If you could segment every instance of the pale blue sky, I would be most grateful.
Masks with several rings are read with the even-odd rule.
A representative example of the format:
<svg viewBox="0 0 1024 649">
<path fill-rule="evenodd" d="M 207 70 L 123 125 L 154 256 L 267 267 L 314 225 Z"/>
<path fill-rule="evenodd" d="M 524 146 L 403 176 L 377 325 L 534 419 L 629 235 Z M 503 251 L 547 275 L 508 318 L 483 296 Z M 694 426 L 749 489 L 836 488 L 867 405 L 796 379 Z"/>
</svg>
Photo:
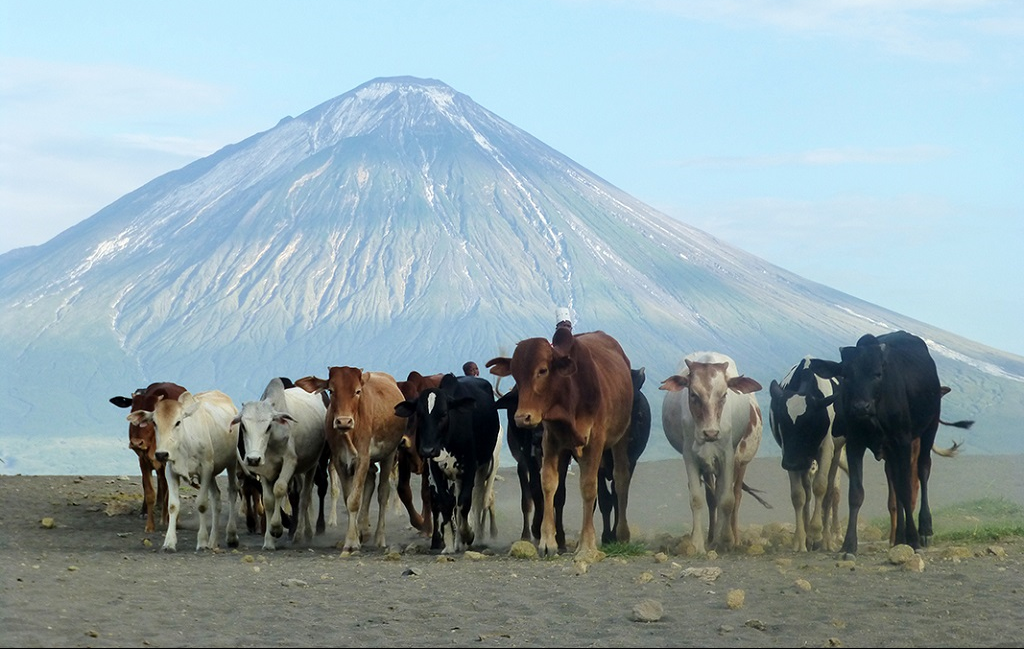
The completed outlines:
<svg viewBox="0 0 1024 649">
<path fill-rule="evenodd" d="M 324 102 L 376 77 L 408 75 L 441 80 L 651 206 L 809 279 L 1002 350 L 1024 354 L 1024 2 L 973 0 L 687 0 L 459 2 L 69 2 L 0 0 L 0 251 L 43 242 L 150 180 Z"/>
</svg>

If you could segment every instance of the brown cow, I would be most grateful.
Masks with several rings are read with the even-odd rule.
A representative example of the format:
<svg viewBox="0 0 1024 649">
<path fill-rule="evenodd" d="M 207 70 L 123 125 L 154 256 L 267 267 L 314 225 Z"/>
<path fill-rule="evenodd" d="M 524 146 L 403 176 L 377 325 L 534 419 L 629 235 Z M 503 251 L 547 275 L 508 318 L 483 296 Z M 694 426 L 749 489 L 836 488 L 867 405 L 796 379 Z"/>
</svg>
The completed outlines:
<svg viewBox="0 0 1024 649">
<path fill-rule="evenodd" d="M 378 498 L 378 521 L 374 539 L 378 548 L 385 548 L 385 524 L 390 488 L 389 479 L 405 429 L 406 422 L 394 413 L 394 406 L 404 400 L 394 377 L 382 372 L 368 372 L 352 367 L 330 367 L 328 380 L 308 376 L 294 383 L 310 392 L 330 391 L 330 398 L 325 423 L 325 433 L 331 452 L 331 459 L 342 479 L 343 494 L 350 519 L 342 551 L 350 552 L 360 549 L 362 528 L 368 529 L 369 498 L 372 494 L 374 475 L 379 475 Z M 371 465 L 379 465 L 379 471 L 371 472 Z"/>
<path fill-rule="evenodd" d="M 129 448 L 138 455 L 144 495 L 143 512 L 146 518 L 145 532 L 155 532 L 155 509 L 158 503 L 161 510 L 161 525 L 166 527 L 168 520 L 167 495 L 168 491 L 166 478 L 162 463 L 155 458 L 156 444 L 155 432 L 152 426 L 129 423 Z M 153 411 L 157 401 L 167 398 L 176 400 L 187 389 L 174 383 L 166 382 L 155 382 L 144 388 L 140 388 L 133 392 L 131 397 L 116 396 L 109 399 L 110 403 L 121 408 L 131 408 L 131 412 L 142 411 Z M 152 479 L 153 471 L 157 477 L 157 489 L 154 490 Z"/>
<path fill-rule="evenodd" d="M 576 557 L 587 561 L 598 555 L 594 525 L 598 473 L 605 448 L 613 452 L 619 511 L 616 534 L 619 541 L 629 541 L 629 531 L 626 513 L 630 480 L 627 431 L 630 422 L 633 394 L 629 360 L 617 341 L 602 331 L 574 334 L 566 327 L 558 327 L 550 343 L 541 337 L 518 342 L 512 358 L 500 357 L 492 359 L 485 364 L 495 376 L 514 376 L 520 394 L 515 419 L 517 426 L 528 428 L 541 424 L 544 428 L 541 477 L 545 503 L 538 550 L 544 555 L 557 553 L 554 497 L 559 484 L 558 460 L 564 451 L 572 452 L 580 466 L 580 488 L 583 504 L 583 521 Z"/>
</svg>

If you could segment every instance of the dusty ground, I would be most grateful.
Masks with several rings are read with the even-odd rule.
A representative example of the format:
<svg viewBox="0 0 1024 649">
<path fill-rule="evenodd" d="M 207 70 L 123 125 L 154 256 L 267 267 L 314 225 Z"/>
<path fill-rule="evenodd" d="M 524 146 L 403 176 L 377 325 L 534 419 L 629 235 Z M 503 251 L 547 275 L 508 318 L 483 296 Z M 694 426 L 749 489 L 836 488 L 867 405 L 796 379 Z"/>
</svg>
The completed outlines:
<svg viewBox="0 0 1024 649">
<path fill-rule="evenodd" d="M 779 545 L 793 519 L 787 480 L 776 459 L 756 459 L 746 481 L 764 491 L 772 510 L 745 499 L 740 511 L 745 543 L 739 552 L 721 557 L 693 557 L 675 553 L 690 521 L 681 460 L 639 464 L 629 510 L 634 536 L 653 550 L 649 554 L 579 566 L 569 556 L 538 560 L 511 558 L 508 553 L 521 528 L 518 485 L 507 467 L 497 485 L 499 536 L 475 553 L 440 561 L 393 508 L 388 515 L 390 553 L 372 548 L 345 558 L 336 548 L 343 530 L 331 527 L 311 544 L 264 553 L 261 538 L 243 532 L 240 548 L 195 554 L 195 514 L 189 505 L 182 517 L 178 554 L 161 553 L 163 532 L 146 534 L 137 513 L 141 497 L 138 476 L 0 476 L 0 645 L 14 647 L 107 646 L 567 646 L 948 647 L 1021 646 L 1024 642 L 1024 542 L 1017 538 L 966 544 L 940 543 L 924 551 L 922 572 L 889 563 L 885 541 L 863 541 L 856 562 L 843 562 L 835 553 L 794 553 Z M 1024 478 L 1019 457 L 964 457 L 936 460 L 933 476 L 932 508 L 997 495 L 1024 504 Z M 862 522 L 878 524 L 885 518 L 885 488 L 879 465 L 872 465 Z M 578 535 L 580 503 L 572 476 L 566 521 L 571 539 Z M 658 621 L 637 622 L 634 608 L 645 603 Z"/>
</svg>

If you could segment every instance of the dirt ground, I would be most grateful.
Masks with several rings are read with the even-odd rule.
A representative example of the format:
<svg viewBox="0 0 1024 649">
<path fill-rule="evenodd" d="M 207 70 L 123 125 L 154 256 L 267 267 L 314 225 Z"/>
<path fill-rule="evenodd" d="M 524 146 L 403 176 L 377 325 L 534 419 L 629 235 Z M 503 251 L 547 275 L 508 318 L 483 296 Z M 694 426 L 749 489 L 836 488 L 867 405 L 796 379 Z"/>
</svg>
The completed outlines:
<svg viewBox="0 0 1024 649">
<path fill-rule="evenodd" d="M 691 525 L 682 459 L 640 463 L 631 492 L 629 516 L 633 537 L 651 550 L 646 554 L 577 565 L 570 554 L 548 559 L 514 558 L 509 551 L 520 535 L 519 486 L 508 466 L 496 486 L 499 535 L 467 553 L 448 558 L 429 552 L 427 541 L 409 527 L 404 512 L 388 507 L 388 550 L 371 547 L 347 557 L 338 550 L 347 514 L 310 544 L 281 543 L 278 552 L 262 551 L 262 537 L 247 533 L 240 519 L 241 547 L 195 553 L 196 517 L 188 498 L 179 525 L 178 553 L 162 553 L 163 531 L 144 533 L 139 476 L 0 476 L 0 644 L 11 647 L 148 646 L 315 646 L 654 647 L 671 646 L 830 647 L 1024 646 L 1024 542 L 1019 538 L 967 543 L 938 543 L 921 551 L 919 565 L 892 563 L 880 529 L 886 518 L 884 478 L 878 463 L 870 463 L 860 553 L 854 562 L 828 552 L 793 553 L 785 541 L 794 519 L 786 476 L 774 458 L 757 458 L 747 473 L 747 483 L 762 490 L 771 510 L 747 497 L 739 510 L 744 543 L 736 552 L 718 556 L 686 556 L 681 541 Z M 1024 504 L 1024 474 L 1020 457 L 962 456 L 933 463 L 932 509 L 991 496 Z M 570 475 L 566 527 L 571 540 L 578 536 L 580 523 L 577 478 Z"/>
</svg>

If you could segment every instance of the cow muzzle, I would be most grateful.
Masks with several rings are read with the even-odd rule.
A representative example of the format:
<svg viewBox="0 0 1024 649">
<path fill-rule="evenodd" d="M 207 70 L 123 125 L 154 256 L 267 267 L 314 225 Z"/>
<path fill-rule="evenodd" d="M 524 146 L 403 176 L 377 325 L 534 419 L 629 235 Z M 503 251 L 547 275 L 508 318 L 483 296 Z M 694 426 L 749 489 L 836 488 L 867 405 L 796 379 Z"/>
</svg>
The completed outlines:
<svg viewBox="0 0 1024 649">
<path fill-rule="evenodd" d="M 701 431 L 701 435 L 698 441 L 703 442 L 714 442 L 719 439 L 720 431 L 719 429 L 705 429 Z"/>
<path fill-rule="evenodd" d="M 347 431 L 354 428 L 354 418 L 350 416 L 340 416 L 334 418 L 333 426 L 337 430 Z"/>
<path fill-rule="evenodd" d="M 247 466 L 252 467 L 259 467 L 262 463 L 262 456 L 257 456 L 247 455 L 245 459 Z"/>
<path fill-rule="evenodd" d="M 169 453 L 165 451 L 156 451 L 155 456 L 156 460 L 160 462 L 166 462 L 169 457 Z"/>
<path fill-rule="evenodd" d="M 530 412 L 517 411 L 514 419 L 517 426 L 521 428 L 532 428 L 541 425 L 541 418 L 535 414 Z"/>
</svg>

